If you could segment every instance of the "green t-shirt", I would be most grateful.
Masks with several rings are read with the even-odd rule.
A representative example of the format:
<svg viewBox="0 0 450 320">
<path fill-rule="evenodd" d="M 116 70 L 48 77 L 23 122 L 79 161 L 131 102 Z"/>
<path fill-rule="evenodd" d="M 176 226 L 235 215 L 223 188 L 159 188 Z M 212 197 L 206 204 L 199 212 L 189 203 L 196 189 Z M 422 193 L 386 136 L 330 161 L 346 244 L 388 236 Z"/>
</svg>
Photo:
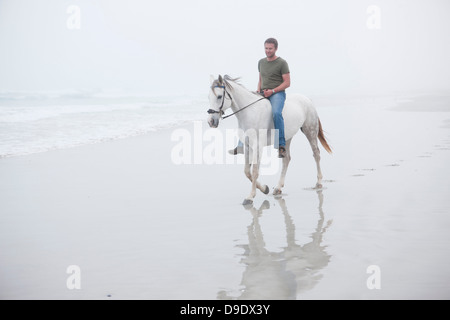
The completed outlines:
<svg viewBox="0 0 450 320">
<path fill-rule="evenodd" d="M 269 61 L 265 58 L 261 59 L 258 64 L 258 69 L 261 74 L 261 90 L 268 89 L 274 89 L 284 82 L 283 81 L 282 75 L 290 73 L 288 65 L 286 61 L 279 57 L 273 61 Z"/>
</svg>

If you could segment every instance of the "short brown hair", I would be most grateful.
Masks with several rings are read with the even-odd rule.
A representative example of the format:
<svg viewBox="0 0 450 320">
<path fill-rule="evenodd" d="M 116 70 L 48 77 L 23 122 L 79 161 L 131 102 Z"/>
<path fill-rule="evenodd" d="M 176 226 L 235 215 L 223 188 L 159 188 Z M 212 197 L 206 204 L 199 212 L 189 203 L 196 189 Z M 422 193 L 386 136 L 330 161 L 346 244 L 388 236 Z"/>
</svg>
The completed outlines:
<svg viewBox="0 0 450 320">
<path fill-rule="evenodd" d="M 269 38 L 263 43 L 265 44 L 267 43 L 274 44 L 276 50 L 278 47 L 278 41 L 274 38 Z"/>
</svg>

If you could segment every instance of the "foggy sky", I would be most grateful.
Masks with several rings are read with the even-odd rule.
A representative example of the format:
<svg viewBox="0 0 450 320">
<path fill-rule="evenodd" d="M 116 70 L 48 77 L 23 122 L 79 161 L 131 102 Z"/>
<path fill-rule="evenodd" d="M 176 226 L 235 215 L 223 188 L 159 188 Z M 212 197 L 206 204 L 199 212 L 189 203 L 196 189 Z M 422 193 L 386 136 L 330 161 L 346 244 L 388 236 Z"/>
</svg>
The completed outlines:
<svg viewBox="0 0 450 320">
<path fill-rule="evenodd" d="M 264 56 L 264 39 L 274 36 L 280 42 L 277 54 L 287 60 L 290 67 L 292 84 L 289 91 L 307 94 L 423 92 L 430 91 L 450 91 L 450 0 L 301 0 L 255 1 L 167 0 L 163 1 L 133 0 L 0 0 L 0 91 L 79 90 L 94 90 L 136 92 L 155 94 L 178 93 L 205 93 L 209 84 L 209 75 L 226 74 L 242 78 L 242 83 L 251 90 L 256 89 L 258 77 L 257 61 Z M 80 9 L 80 28 L 70 29 L 67 24 L 72 15 L 67 10 L 73 4 Z M 366 23 L 374 16 L 366 11 L 372 4 L 379 8 L 379 29 L 370 29 Z"/>
</svg>

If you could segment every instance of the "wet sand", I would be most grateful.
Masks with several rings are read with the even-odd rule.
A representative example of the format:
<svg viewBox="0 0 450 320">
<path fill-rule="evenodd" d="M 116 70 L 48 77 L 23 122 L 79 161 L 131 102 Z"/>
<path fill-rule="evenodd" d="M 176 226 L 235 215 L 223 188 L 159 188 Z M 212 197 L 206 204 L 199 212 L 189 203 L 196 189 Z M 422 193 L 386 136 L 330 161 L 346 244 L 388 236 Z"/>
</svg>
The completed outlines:
<svg viewBox="0 0 450 320">
<path fill-rule="evenodd" d="M 0 159 L 0 299 L 450 299 L 450 278 L 446 270 L 449 263 L 450 223 L 450 99 L 447 95 L 414 97 L 313 98 L 334 154 L 329 156 L 322 148 L 323 189 L 314 189 L 316 172 L 311 150 L 301 132 L 292 141 L 292 159 L 281 198 L 258 193 L 252 206 L 241 206 L 251 189 L 241 164 L 174 164 L 173 151 L 177 144 L 173 139 L 175 130 L 189 132 L 194 144 L 200 125 L 202 135 L 209 130 L 206 123 L 164 130 L 143 136 L 33 155 Z M 67 282 L 72 275 L 66 268 L 78 265 L 80 289 L 69 289 Z M 260 180 L 273 190 L 279 173 L 262 176 Z M 237 124 L 231 117 L 216 129 L 223 133 Z M 195 163 L 195 148 L 204 151 L 209 144 L 207 140 L 192 148 L 192 162 Z"/>
</svg>

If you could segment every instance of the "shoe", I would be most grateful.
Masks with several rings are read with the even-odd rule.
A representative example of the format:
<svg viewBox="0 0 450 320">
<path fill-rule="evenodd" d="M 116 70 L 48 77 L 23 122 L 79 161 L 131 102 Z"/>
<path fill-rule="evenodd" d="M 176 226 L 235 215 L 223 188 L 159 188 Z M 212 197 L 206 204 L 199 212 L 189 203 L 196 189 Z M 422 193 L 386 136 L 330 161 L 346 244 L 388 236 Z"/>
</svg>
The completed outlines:
<svg viewBox="0 0 450 320">
<path fill-rule="evenodd" d="M 281 158 L 285 158 L 286 154 L 286 150 L 285 147 L 281 146 L 279 148 L 279 152 L 278 157 Z"/>
<path fill-rule="evenodd" d="M 228 154 L 234 155 L 241 154 L 245 153 L 243 151 L 243 147 L 237 147 L 233 149 L 228 151 L 230 153 Z"/>
</svg>

